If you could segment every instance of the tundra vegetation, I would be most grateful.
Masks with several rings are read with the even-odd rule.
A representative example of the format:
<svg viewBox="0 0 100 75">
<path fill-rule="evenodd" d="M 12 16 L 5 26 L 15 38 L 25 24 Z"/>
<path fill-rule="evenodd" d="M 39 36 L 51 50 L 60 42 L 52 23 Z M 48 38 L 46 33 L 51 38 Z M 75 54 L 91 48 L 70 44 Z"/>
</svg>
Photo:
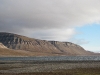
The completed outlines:
<svg viewBox="0 0 100 75">
<path fill-rule="evenodd" d="M 4 63 L 0 63 L 0 75 L 100 75 L 100 62 L 71 62 L 73 63 L 69 62 L 65 62 L 57 63 L 55 62 L 51 63 L 52 62 L 48 63 L 50 62 L 46 63 L 27 63 L 29 62 L 25 63 L 20 62 L 22 63 L 15 62 L 17 63 L 13 62 L 12 63 L 8 62 L 9 63 L 5 62 L 6 63 L 2 62 Z"/>
</svg>

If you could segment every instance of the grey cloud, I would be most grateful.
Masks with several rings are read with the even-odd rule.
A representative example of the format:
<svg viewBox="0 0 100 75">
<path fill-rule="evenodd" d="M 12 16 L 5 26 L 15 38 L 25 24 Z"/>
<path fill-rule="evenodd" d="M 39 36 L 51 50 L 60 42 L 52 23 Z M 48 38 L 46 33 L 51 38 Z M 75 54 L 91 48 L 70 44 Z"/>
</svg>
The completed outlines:
<svg viewBox="0 0 100 75">
<path fill-rule="evenodd" d="M 66 40 L 65 38 L 69 37 L 71 38 L 74 33 L 70 35 L 69 34 L 69 33 L 61 32 L 64 33 L 63 35 L 59 32 L 63 31 L 61 30 L 66 31 L 66 29 L 68 29 L 72 28 L 72 29 L 77 26 L 81 26 L 86 24 L 88 23 L 90 24 L 96 22 L 100 22 L 100 13 L 99 15 L 100 9 L 100 0 L 0 0 L 0 31 L 2 31 L 18 33 L 26 35 L 28 34 L 25 33 L 30 33 L 27 35 L 33 35 L 35 37 L 37 37 L 45 39 L 58 39 L 56 38 L 62 36 L 61 38 L 64 40 Z M 56 29 L 58 31 L 53 32 L 52 29 Z M 57 35 L 57 37 L 56 37 L 53 35 Z M 39 31 L 40 29 L 40 33 Z M 48 34 L 49 33 L 51 34 Z"/>
<path fill-rule="evenodd" d="M 35 38 L 47 40 L 52 40 L 59 41 L 63 41 L 67 40 L 72 37 L 72 36 L 76 34 L 75 30 L 72 28 L 68 29 L 70 28 L 66 29 L 54 29 L 40 30 L 34 31 L 32 36 Z"/>
</svg>

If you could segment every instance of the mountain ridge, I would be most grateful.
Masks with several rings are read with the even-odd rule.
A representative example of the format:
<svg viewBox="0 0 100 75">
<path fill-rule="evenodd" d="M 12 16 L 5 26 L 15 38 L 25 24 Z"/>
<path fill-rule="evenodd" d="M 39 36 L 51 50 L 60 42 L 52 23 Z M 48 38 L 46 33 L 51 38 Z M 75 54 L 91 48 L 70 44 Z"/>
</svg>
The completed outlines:
<svg viewBox="0 0 100 75">
<path fill-rule="evenodd" d="M 85 49 L 78 45 L 70 42 L 66 42 L 52 41 L 41 40 L 33 38 L 31 38 L 24 36 L 12 33 L 2 32 L 0 32 L 0 42 L 2 43 L 8 48 L 16 50 L 21 50 L 33 52 L 46 53 L 56 54 L 69 55 L 91 55 L 92 53 L 93 52 L 89 52 L 85 50 Z"/>
</svg>

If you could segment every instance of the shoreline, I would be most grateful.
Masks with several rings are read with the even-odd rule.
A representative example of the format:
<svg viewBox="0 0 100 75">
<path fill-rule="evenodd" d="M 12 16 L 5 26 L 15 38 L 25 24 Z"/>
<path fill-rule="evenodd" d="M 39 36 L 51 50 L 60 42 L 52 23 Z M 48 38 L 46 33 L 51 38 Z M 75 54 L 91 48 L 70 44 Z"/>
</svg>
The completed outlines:
<svg viewBox="0 0 100 75">
<path fill-rule="evenodd" d="M 13 75 L 11 74 L 20 75 L 40 75 L 42 74 L 40 73 L 44 73 L 41 75 L 59 75 L 59 74 L 55 74 L 56 73 L 60 72 L 59 71 L 63 74 L 61 74 L 60 75 L 66 75 L 64 74 L 63 73 L 66 73 L 66 74 L 67 75 L 67 71 L 71 72 L 71 69 L 73 73 L 75 68 L 75 70 L 78 69 L 79 69 L 79 72 L 81 72 L 80 69 L 88 69 L 89 71 L 89 68 L 91 72 L 92 69 L 97 69 L 97 70 L 99 69 L 100 71 L 100 60 L 96 60 L 99 59 L 100 56 L 99 55 L 96 59 L 96 56 L 90 57 L 88 57 L 89 60 L 85 59 L 87 60 L 79 60 L 77 59 L 76 61 L 74 58 L 79 57 L 77 56 L 75 57 L 73 56 L 70 58 L 74 59 L 74 60 L 69 60 L 70 55 L 69 57 L 62 56 L 65 58 L 59 57 L 61 58 L 57 57 L 58 58 L 54 57 L 53 60 L 51 58 L 53 57 L 48 58 L 42 57 L 0 57 L 0 75 Z M 84 59 L 84 57 L 83 57 L 81 56 L 80 58 Z M 72 75 L 74 74 L 68 74 L 68 75 Z M 87 56 L 85 56 L 86 59 Z M 77 75 L 75 73 L 74 75 Z M 90 58 L 91 58 L 91 60 L 89 59 Z M 92 60 L 93 58 L 94 60 Z M 82 75 L 81 73 L 80 75 Z M 90 75 L 92 75 L 91 73 Z M 28 59 L 29 58 L 31 59 Z M 22 60 L 19 60 L 20 59 Z M 51 74 L 48 74 L 49 73 Z"/>
</svg>

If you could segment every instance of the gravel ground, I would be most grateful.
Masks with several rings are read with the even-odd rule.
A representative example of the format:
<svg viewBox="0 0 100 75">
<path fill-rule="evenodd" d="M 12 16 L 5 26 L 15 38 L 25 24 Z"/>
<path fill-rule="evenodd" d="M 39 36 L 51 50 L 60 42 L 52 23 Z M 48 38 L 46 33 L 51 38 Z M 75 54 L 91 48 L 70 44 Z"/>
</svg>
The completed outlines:
<svg viewBox="0 0 100 75">
<path fill-rule="evenodd" d="M 63 62 L 55 63 L 57 62 L 53 63 L 32 63 L 34 64 L 30 63 L 32 64 L 28 63 L 17 63 L 9 64 L 3 63 L 5 64 L 0 64 L 0 73 L 22 73 L 37 72 L 49 72 L 60 69 L 66 69 L 81 68 L 89 68 L 96 67 L 100 67 L 100 62 L 75 62 L 73 63 L 69 62 L 71 63 Z"/>
</svg>

